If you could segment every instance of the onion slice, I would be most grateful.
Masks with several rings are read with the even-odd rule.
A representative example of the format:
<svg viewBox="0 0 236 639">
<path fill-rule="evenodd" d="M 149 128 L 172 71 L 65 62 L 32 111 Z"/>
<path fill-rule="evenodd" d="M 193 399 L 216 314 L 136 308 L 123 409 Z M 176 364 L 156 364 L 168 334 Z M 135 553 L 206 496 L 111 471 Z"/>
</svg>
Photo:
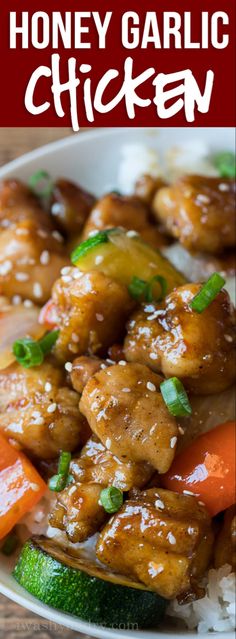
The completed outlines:
<svg viewBox="0 0 236 639">
<path fill-rule="evenodd" d="M 12 351 L 12 346 L 15 341 L 23 337 L 31 337 L 37 340 L 41 338 L 46 332 L 46 327 L 39 324 L 38 322 L 39 308 L 33 305 L 27 308 L 22 304 L 12 306 L 6 298 L 0 298 L 0 370 L 3 370 L 15 361 L 15 357 Z"/>
</svg>

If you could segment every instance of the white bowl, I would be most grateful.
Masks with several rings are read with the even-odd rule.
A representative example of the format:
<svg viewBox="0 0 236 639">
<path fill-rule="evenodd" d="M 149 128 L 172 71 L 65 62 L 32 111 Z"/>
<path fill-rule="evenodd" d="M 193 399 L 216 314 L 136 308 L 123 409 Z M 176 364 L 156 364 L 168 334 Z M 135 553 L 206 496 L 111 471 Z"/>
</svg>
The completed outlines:
<svg viewBox="0 0 236 639">
<path fill-rule="evenodd" d="M 234 128 L 194 128 L 190 127 L 185 128 L 137 129 L 102 129 L 73 135 L 68 138 L 48 145 L 29 153 L 0 169 L 0 179 L 13 176 L 26 180 L 37 170 L 42 168 L 48 171 L 53 177 L 62 176 L 72 179 L 98 195 L 103 193 L 107 188 L 116 187 L 118 167 L 120 162 L 121 150 L 124 144 L 144 144 L 161 152 L 176 144 L 180 146 L 188 139 L 193 141 L 202 140 L 206 142 L 210 150 L 234 149 Z M 1 559 L 0 574 L 0 592 L 19 604 L 50 621 L 72 629 L 95 637 L 121 639 L 152 639 L 154 635 L 168 639 L 173 639 L 176 635 L 190 639 L 196 639 L 196 633 L 174 629 L 170 627 L 159 631 L 130 631 L 106 629 L 82 621 L 74 616 L 63 613 L 43 604 L 20 587 L 11 576 L 11 569 L 9 560 Z M 213 635 L 227 639 L 234 639 L 234 632 L 201 634 L 201 639 L 208 639 Z"/>
</svg>

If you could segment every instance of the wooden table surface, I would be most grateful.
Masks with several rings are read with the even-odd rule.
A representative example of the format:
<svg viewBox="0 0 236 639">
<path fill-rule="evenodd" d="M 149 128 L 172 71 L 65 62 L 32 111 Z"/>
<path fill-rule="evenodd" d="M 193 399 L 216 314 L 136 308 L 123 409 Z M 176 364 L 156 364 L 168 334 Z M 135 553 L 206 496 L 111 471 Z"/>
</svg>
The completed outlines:
<svg viewBox="0 0 236 639">
<path fill-rule="evenodd" d="M 35 615 L 0 595 L 0 639 L 31 639 L 36 636 L 39 639 L 56 639 L 60 638 L 65 639 L 85 638 L 85 636 L 75 632 L 56 625 Z M 56 129 L 43 128 L 39 129 L 35 128 L 0 128 L 0 166 L 21 155 L 44 144 L 67 136 L 72 134 L 71 129 L 65 128 L 54 128 Z"/>
</svg>

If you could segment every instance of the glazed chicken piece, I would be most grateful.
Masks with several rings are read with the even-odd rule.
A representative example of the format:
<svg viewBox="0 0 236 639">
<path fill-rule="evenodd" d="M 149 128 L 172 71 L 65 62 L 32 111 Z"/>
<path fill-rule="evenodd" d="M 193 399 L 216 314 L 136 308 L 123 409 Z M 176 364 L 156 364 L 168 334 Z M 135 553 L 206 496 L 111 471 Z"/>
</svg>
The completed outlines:
<svg viewBox="0 0 236 639">
<path fill-rule="evenodd" d="M 57 456 L 61 450 L 71 451 L 84 444 L 84 431 L 88 430 L 86 421 L 79 411 L 78 404 L 79 397 L 76 392 L 67 387 L 65 381 L 65 374 L 53 362 L 45 362 L 39 367 L 27 369 L 15 363 L 0 372 L 0 427 L 8 438 L 16 440 L 22 448 L 41 459 L 51 459 Z"/>
<path fill-rule="evenodd" d="M 135 185 L 135 194 L 144 202 L 151 207 L 152 205 L 153 199 L 157 192 L 157 191 L 166 186 L 166 184 L 161 177 L 156 178 L 148 174 L 144 174 L 138 179 Z"/>
<path fill-rule="evenodd" d="M 0 234 L 0 294 L 12 297 L 16 294 L 21 296 L 24 299 L 29 299 L 40 305 L 47 301 L 50 296 L 52 286 L 54 282 L 59 275 L 62 267 L 68 264 L 68 260 L 63 251 L 63 247 L 60 240 L 60 236 L 54 236 L 54 231 L 48 230 L 38 225 L 37 221 L 29 220 L 25 220 L 7 229 Z"/>
<path fill-rule="evenodd" d="M 10 178 L 5 180 L 0 183 L 0 231 L 11 227 L 25 220 L 37 221 L 39 225 L 49 230 L 53 230 L 53 226 L 49 215 L 41 208 L 38 200 L 29 188 L 18 180 Z"/>
<path fill-rule="evenodd" d="M 58 496 L 56 504 L 50 517 L 50 525 L 66 531 L 69 540 L 75 543 L 83 541 L 98 531 L 107 519 L 107 514 L 99 501 L 101 489 L 113 485 L 124 491 L 128 491 L 134 486 L 141 488 L 146 485 L 154 471 L 149 464 L 135 463 L 130 461 L 122 462 L 112 455 L 94 435 L 84 447 L 79 457 L 71 462 L 70 469 L 74 482 L 64 489 Z"/>
<path fill-rule="evenodd" d="M 236 567 L 236 514 L 235 505 L 225 511 L 224 522 L 221 530 L 217 538 L 216 543 L 214 549 L 214 563 L 216 568 L 219 568 L 225 564 L 230 564 L 235 571 Z"/>
<path fill-rule="evenodd" d="M 84 229 L 83 234 L 84 239 L 88 237 L 93 232 L 115 227 L 121 227 L 129 230 L 133 230 L 140 234 L 143 239 L 155 248 L 165 245 L 165 237 L 159 232 L 158 228 L 150 223 L 150 216 L 148 207 L 136 196 L 123 196 L 111 193 L 106 195 L 97 202 L 91 212 Z"/>
<path fill-rule="evenodd" d="M 60 360 L 72 359 L 77 355 L 88 353 L 93 354 L 103 352 L 121 336 L 124 330 L 125 322 L 131 311 L 134 307 L 134 303 L 131 299 L 125 286 L 112 280 L 98 271 L 82 274 L 78 269 L 71 267 L 54 285 L 52 295 L 60 331 L 55 350 L 56 354 Z"/>
<path fill-rule="evenodd" d="M 51 206 L 51 214 L 62 232 L 69 236 L 80 232 L 88 216 L 91 209 L 95 202 L 95 197 L 77 185 L 64 178 L 60 178 L 54 182 Z"/>
<path fill-rule="evenodd" d="M 80 402 L 80 409 L 87 419 L 92 430 L 107 448 L 122 461 L 130 460 L 136 462 L 146 462 L 150 464 L 161 473 L 165 472 L 170 466 L 174 457 L 178 431 L 175 419 L 170 414 L 165 404 L 159 389 L 162 378 L 151 371 L 148 367 L 138 364 L 128 364 L 124 365 L 116 364 L 106 369 L 101 370 L 91 377 L 84 388 Z"/>
<path fill-rule="evenodd" d="M 167 599 L 171 599 L 177 596 L 185 600 L 196 596 L 194 592 L 196 580 L 203 574 L 209 563 L 213 541 L 210 518 L 204 507 L 199 505 L 195 497 L 182 495 L 158 488 L 152 488 L 143 492 L 135 491 L 116 514 L 111 518 L 102 531 L 97 541 L 97 558 L 113 571 L 121 574 L 128 575 L 141 582 Z"/>
<path fill-rule="evenodd" d="M 187 284 L 176 289 L 160 304 L 149 304 L 137 310 L 131 318 L 128 324 L 128 331 L 124 346 L 125 357 L 129 361 L 146 364 L 156 372 L 162 372 L 165 377 L 177 376 L 192 393 L 203 394 L 217 393 L 229 387 L 233 382 L 235 378 L 235 313 L 228 294 L 224 289 L 220 292 L 212 303 L 200 314 L 192 310 L 189 304 L 200 288 L 200 284 Z"/>
<path fill-rule="evenodd" d="M 71 382 L 74 389 L 80 394 L 82 394 L 83 390 L 91 376 L 93 376 L 99 369 L 100 371 L 101 366 L 106 367 L 106 365 L 103 360 L 97 357 L 80 356 L 80 357 L 74 359 L 72 365 L 72 369 L 70 375 Z"/>
<path fill-rule="evenodd" d="M 159 190 L 156 195 L 153 202 L 153 208 L 157 218 L 171 235 L 179 240 L 186 248 L 190 250 L 216 254 L 221 252 L 226 248 L 235 246 L 236 240 L 235 195 L 235 181 L 221 178 L 199 176 L 193 175 L 180 178 L 176 183 Z"/>
</svg>

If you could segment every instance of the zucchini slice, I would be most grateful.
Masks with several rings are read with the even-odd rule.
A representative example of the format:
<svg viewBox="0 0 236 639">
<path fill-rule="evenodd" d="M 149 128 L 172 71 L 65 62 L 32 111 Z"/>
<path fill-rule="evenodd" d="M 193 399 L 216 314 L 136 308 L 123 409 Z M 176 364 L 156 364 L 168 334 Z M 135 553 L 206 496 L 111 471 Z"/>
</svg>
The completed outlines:
<svg viewBox="0 0 236 639">
<path fill-rule="evenodd" d="M 68 555 L 63 548 L 55 545 L 52 540 L 41 537 L 29 540 L 24 546 L 15 568 L 13 574 L 18 583 L 40 600 L 53 607 L 79 617 L 84 620 L 107 627 L 127 629 L 134 629 L 157 626 L 164 616 L 167 601 L 155 593 L 146 589 L 142 584 L 134 582 L 128 578 L 108 572 L 107 568 L 84 555 L 73 557 Z"/>
<path fill-rule="evenodd" d="M 98 270 L 112 279 L 117 280 L 128 287 L 135 276 L 143 280 L 150 281 L 156 275 L 164 277 L 167 282 L 167 294 L 177 286 L 184 284 L 185 280 L 184 276 L 179 272 L 175 268 L 160 252 L 153 249 L 138 236 L 130 237 L 129 232 L 125 232 L 119 229 L 112 229 L 108 231 L 103 231 L 88 239 L 77 247 L 73 252 L 71 257 L 72 261 L 81 271 L 86 272 L 93 270 Z"/>
</svg>

